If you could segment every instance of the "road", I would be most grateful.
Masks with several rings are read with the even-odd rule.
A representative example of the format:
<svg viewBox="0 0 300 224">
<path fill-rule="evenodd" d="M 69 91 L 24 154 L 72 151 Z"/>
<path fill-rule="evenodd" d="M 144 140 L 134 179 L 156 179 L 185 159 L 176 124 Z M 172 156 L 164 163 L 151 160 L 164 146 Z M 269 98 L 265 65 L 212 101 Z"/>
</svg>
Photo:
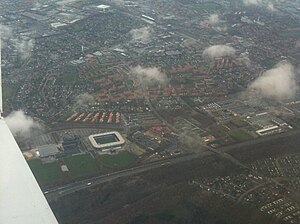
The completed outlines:
<svg viewBox="0 0 300 224">
<path fill-rule="evenodd" d="M 78 181 L 58 187 L 44 191 L 44 193 L 48 201 L 52 201 L 61 197 L 83 189 L 84 189 L 100 184 L 112 181 L 118 178 L 129 176 L 141 173 L 150 170 L 166 166 L 175 164 L 180 163 L 201 157 L 212 155 L 214 153 L 207 151 L 200 154 L 195 154 L 195 153 L 179 157 L 176 157 L 172 159 L 162 160 L 164 161 L 158 161 L 143 165 L 111 173 L 90 178 L 84 180 Z"/>
<path fill-rule="evenodd" d="M 300 130 L 296 130 L 278 135 L 261 138 L 243 143 L 228 146 L 218 149 L 214 149 L 209 147 L 205 147 L 209 150 L 199 153 L 195 153 L 160 161 L 155 162 L 120 171 L 115 172 L 108 174 L 98 176 L 75 182 L 51 189 L 44 192 L 47 199 L 50 201 L 57 199 L 65 195 L 100 184 L 112 181 L 118 178 L 125 177 L 141 173 L 147 171 L 165 166 L 172 165 L 180 163 L 207 156 L 216 154 L 224 158 L 229 160 L 235 164 L 244 168 L 250 169 L 249 168 L 229 154 L 230 150 L 252 145 L 253 146 L 259 143 L 267 141 L 271 141 L 274 139 L 282 138 L 286 137 L 300 134 Z M 275 184 L 281 185 L 278 181 L 274 180 L 270 180 Z"/>
</svg>

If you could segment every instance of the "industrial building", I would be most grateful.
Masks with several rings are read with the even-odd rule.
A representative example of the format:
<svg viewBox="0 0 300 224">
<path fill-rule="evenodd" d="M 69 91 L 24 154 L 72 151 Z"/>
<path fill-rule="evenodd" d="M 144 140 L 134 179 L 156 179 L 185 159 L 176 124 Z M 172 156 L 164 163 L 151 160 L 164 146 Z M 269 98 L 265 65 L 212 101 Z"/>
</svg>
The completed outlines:
<svg viewBox="0 0 300 224">
<path fill-rule="evenodd" d="M 269 135 L 271 134 L 278 133 L 282 132 L 284 127 L 293 128 L 290 126 L 284 121 L 266 112 L 263 113 L 257 114 L 256 115 L 252 117 L 248 117 L 246 120 L 249 124 L 255 127 L 257 127 L 256 132 L 259 136 Z"/>
<path fill-rule="evenodd" d="M 54 156 L 60 152 L 57 146 L 58 145 L 53 144 L 49 144 L 47 145 L 43 145 L 38 147 L 39 156 L 42 158 L 46 158 L 49 157 Z"/>
<path fill-rule="evenodd" d="M 65 153 L 71 154 L 75 154 L 80 152 L 80 149 L 81 141 L 79 137 L 80 136 L 64 136 L 63 139 L 62 146 L 64 150 Z"/>
</svg>

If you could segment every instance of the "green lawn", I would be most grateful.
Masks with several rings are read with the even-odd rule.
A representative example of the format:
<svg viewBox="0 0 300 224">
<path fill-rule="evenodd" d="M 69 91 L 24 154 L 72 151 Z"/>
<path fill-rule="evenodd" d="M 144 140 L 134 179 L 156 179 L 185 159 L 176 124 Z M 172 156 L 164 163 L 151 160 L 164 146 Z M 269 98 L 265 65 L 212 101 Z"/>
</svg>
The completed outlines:
<svg viewBox="0 0 300 224">
<path fill-rule="evenodd" d="M 299 38 L 300 36 L 300 29 L 298 28 L 294 28 L 296 29 L 289 29 L 285 31 L 287 32 L 282 32 L 278 33 L 279 36 L 283 38 Z"/>
<path fill-rule="evenodd" d="M 37 159 L 33 160 L 31 160 L 27 161 L 34 175 L 38 181 L 39 182 L 43 184 L 57 181 L 62 179 L 63 178 L 63 174 L 57 162 L 42 164 L 41 160 Z"/>
<path fill-rule="evenodd" d="M 201 5 L 203 8 L 204 9 L 208 11 L 212 11 L 220 9 L 221 7 L 220 5 L 215 3 L 216 2 L 204 2 L 206 3 L 202 3 Z"/>
<path fill-rule="evenodd" d="M 104 155 L 100 156 L 100 160 L 104 163 L 104 165 L 111 167 L 120 168 L 125 167 L 129 165 L 135 160 L 136 156 L 133 154 L 127 151 L 123 151 L 115 155 Z"/>
<path fill-rule="evenodd" d="M 238 141 L 246 141 L 252 139 L 253 139 L 253 137 L 245 131 L 241 129 L 236 129 L 229 131 L 229 135 Z"/>
<path fill-rule="evenodd" d="M 3 85 L 2 92 L 3 90 L 3 99 L 6 99 L 13 98 L 16 92 L 17 88 L 12 86 Z"/>
<path fill-rule="evenodd" d="M 222 8 L 221 5 L 218 4 L 214 2 L 205 2 L 203 3 L 197 4 L 193 7 L 198 11 L 202 11 L 200 12 L 206 11 L 211 12 L 219 10 Z"/>
<path fill-rule="evenodd" d="M 75 84 L 79 79 L 79 75 L 77 69 L 74 65 L 67 65 L 64 67 L 64 71 L 63 80 L 65 84 Z"/>
<path fill-rule="evenodd" d="M 65 166 L 66 164 L 68 168 L 70 173 L 73 177 L 77 177 L 79 176 L 93 174 L 98 172 L 100 170 L 99 169 L 95 161 L 91 156 L 90 154 L 85 154 L 81 155 L 76 155 L 65 158 L 64 157 Z"/>
<path fill-rule="evenodd" d="M 63 173 L 60 166 L 58 162 L 55 162 L 43 164 L 41 160 L 37 159 L 33 160 L 29 160 L 27 161 L 34 175 L 40 184 L 47 184 L 52 182 L 59 181 L 66 177 L 70 175 L 74 178 L 77 177 L 97 173 L 99 169 L 94 159 L 88 154 L 84 154 L 82 155 L 78 155 L 67 157 L 63 159 L 69 170 L 67 173 Z"/>
<path fill-rule="evenodd" d="M 237 117 L 235 119 L 234 117 L 231 121 L 232 124 L 238 127 L 244 127 L 248 125 L 245 121 Z"/>
</svg>

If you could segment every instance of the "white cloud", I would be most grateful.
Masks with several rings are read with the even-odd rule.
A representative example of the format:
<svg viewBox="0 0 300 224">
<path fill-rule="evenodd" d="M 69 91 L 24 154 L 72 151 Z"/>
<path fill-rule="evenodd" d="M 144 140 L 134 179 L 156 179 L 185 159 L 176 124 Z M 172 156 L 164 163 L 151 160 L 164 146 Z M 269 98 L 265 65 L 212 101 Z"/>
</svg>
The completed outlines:
<svg viewBox="0 0 300 224">
<path fill-rule="evenodd" d="M 161 72 L 158 68 L 154 67 L 147 68 L 141 67 L 140 65 L 131 69 L 132 74 L 139 78 L 141 81 L 142 82 L 149 82 L 153 80 L 155 80 L 162 84 L 166 84 L 168 81 L 168 79 L 165 73 Z"/>
<path fill-rule="evenodd" d="M 263 3 L 262 0 L 243 0 L 243 3 L 248 6 L 249 5 L 259 5 Z"/>
<path fill-rule="evenodd" d="M 94 96 L 88 93 L 84 93 L 82 94 L 81 94 L 77 96 L 76 95 L 75 102 L 75 106 L 74 104 L 75 108 L 76 108 L 84 106 L 94 102 Z"/>
<path fill-rule="evenodd" d="M 221 22 L 220 21 L 218 14 L 211 14 L 208 18 L 207 22 L 211 25 L 216 25 Z"/>
<path fill-rule="evenodd" d="M 113 3 L 119 6 L 123 6 L 125 3 L 125 1 L 123 0 L 112 0 Z"/>
<path fill-rule="evenodd" d="M 275 11 L 275 8 L 273 3 L 269 3 L 267 6 L 267 9 L 271 11 Z"/>
<path fill-rule="evenodd" d="M 12 29 L 8 26 L 0 24 L 0 28 L 1 42 L 2 40 L 1 47 L 3 47 L 4 46 L 6 41 L 10 39 L 12 35 Z"/>
<path fill-rule="evenodd" d="M 130 33 L 132 37 L 132 41 L 136 42 L 138 41 L 142 42 L 146 42 L 150 39 L 151 35 L 151 33 L 154 31 L 149 27 L 141 27 L 143 28 L 135 29 L 131 30 Z"/>
<path fill-rule="evenodd" d="M 278 0 L 263 0 L 265 1 L 261 0 L 243 0 L 243 3 L 247 6 L 256 5 L 261 7 L 265 7 L 267 9 L 271 11 L 276 11 L 275 5 L 273 4 L 278 2 Z"/>
<path fill-rule="evenodd" d="M 41 128 L 41 125 L 37 122 L 33 120 L 34 119 L 29 116 L 25 115 L 25 113 L 21 110 L 17 111 L 14 111 L 5 118 L 5 120 L 9 128 L 14 135 L 18 135 L 24 137 L 29 137 L 32 131 L 32 130 Z"/>
<path fill-rule="evenodd" d="M 214 29 L 215 31 L 222 32 L 226 32 L 227 30 L 226 21 L 220 19 L 218 14 L 211 14 L 207 19 L 202 22 L 201 23 L 202 26 L 206 27 L 208 25 Z"/>
<path fill-rule="evenodd" d="M 258 93 L 263 97 L 266 98 L 278 100 L 292 99 L 295 95 L 298 88 L 296 81 L 296 74 L 294 68 L 290 63 L 286 62 L 281 62 L 273 68 L 265 72 L 252 83 L 249 87 L 249 89 Z"/>
<path fill-rule="evenodd" d="M 18 52 L 19 56 L 24 60 L 30 57 L 34 47 L 34 40 L 32 39 L 28 39 L 30 40 L 14 40 L 13 42 L 14 46 Z"/>
<path fill-rule="evenodd" d="M 218 58 L 219 57 L 234 56 L 236 51 L 235 50 L 234 48 L 226 45 L 214 45 L 207 48 L 203 51 L 203 56 L 210 59 Z"/>
<path fill-rule="evenodd" d="M 247 52 L 243 52 L 245 53 L 241 53 L 239 57 L 237 58 L 237 62 L 238 61 L 242 64 L 248 67 L 251 65 L 251 61 L 248 55 L 250 54 Z"/>
</svg>

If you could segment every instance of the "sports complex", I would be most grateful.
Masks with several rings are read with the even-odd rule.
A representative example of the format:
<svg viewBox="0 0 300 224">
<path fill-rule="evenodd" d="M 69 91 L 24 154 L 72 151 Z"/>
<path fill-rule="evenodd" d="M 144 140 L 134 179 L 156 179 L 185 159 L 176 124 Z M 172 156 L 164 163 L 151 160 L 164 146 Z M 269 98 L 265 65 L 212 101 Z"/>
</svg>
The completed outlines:
<svg viewBox="0 0 300 224">
<path fill-rule="evenodd" d="M 91 135 L 90 134 L 89 139 L 92 145 L 95 149 L 100 150 L 104 152 L 114 150 L 120 148 L 125 142 L 124 138 L 123 138 L 119 132 L 113 131 L 115 132 L 109 132 Z"/>
</svg>

